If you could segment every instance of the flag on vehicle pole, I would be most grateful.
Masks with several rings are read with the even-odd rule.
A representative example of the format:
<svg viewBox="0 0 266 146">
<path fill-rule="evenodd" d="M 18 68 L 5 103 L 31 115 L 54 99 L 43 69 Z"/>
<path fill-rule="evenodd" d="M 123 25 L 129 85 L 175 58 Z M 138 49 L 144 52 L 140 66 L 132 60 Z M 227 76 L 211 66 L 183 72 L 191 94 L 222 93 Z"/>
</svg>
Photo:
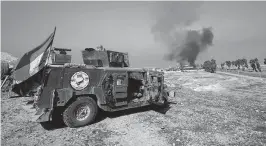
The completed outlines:
<svg viewBox="0 0 266 146">
<path fill-rule="evenodd" d="M 13 75 L 13 77 L 16 82 L 16 84 L 18 84 L 26 80 L 40 71 L 47 63 L 49 55 L 50 49 L 51 49 L 55 34 L 56 30 L 56 28 L 55 26 L 54 32 L 40 45 L 30 51 L 26 53 L 22 56 L 14 70 Z"/>
</svg>

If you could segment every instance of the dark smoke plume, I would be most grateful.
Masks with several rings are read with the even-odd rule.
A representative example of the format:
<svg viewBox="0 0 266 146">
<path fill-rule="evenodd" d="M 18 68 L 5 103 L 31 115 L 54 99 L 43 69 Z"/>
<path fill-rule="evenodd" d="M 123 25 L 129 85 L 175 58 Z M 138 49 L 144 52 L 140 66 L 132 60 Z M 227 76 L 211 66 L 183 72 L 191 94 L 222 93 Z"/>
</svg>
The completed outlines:
<svg viewBox="0 0 266 146">
<path fill-rule="evenodd" d="M 166 59 L 171 60 L 175 60 L 180 63 L 181 63 L 182 65 L 183 61 L 187 61 L 191 64 L 190 65 L 195 67 L 195 61 L 197 58 L 198 54 L 206 49 L 207 49 L 208 46 L 212 45 L 213 35 L 211 28 L 203 28 L 201 34 L 200 31 L 192 30 L 187 31 L 187 34 L 185 40 L 181 45 L 170 51 L 170 52 L 166 57 Z"/>
<path fill-rule="evenodd" d="M 155 16 L 155 24 L 152 28 L 152 32 L 155 36 L 155 39 L 163 43 L 168 47 L 170 51 L 165 57 L 168 60 L 172 61 L 174 60 L 180 63 L 181 67 L 185 61 L 188 61 L 191 65 L 195 67 L 195 61 L 199 53 L 205 50 L 208 46 L 212 45 L 213 38 L 214 36 L 212 32 L 211 28 L 203 28 L 201 31 L 197 30 L 190 30 L 186 29 L 199 19 L 199 9 L 202 3 L 203 2 L 157 2 L 155 6 L 154 12 Z"/>
</svg>

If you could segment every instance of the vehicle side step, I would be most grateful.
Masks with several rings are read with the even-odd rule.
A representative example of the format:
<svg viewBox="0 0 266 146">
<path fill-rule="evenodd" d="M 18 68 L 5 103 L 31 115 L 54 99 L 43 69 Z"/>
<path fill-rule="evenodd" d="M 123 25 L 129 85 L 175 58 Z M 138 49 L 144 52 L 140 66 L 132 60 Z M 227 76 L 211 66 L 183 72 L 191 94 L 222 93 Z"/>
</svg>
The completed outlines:
<svg viewBox="0 0 266 146">
<path fill-rule="evenodd" d="M 115 103 L 115 106 L 120 106 L 127 105 L 129 103 L 126 101 L 121 101 L 123 102 L 119 102 Z"/>
</svg>

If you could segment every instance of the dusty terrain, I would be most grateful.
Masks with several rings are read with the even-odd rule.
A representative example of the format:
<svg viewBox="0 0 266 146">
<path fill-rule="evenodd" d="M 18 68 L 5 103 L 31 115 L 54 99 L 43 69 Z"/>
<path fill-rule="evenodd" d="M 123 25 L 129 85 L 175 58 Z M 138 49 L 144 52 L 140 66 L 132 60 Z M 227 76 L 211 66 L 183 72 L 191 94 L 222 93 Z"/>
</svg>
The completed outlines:
<svg viewBox="0 0 266 146">
<path fill-rule="evenodd" d="M 236 71 L 227 71 L 230 73 L 236 74 L 249 76 L 262 78 L 266 78 L 266 71 L 265 70 L 261 72 L 257 72 L 253 71 L 255 72 L 240 71 L 234 70 Z"/>
<path fill-rule="evenodd" d="M 19 59 L 15 57 L 10 54 L 5 52 L 1 52 L 1 61 L 4 61 L 9 63 L 9 64 L 14 66 L 18 60 Z"/>
<path fill-rule="evenodd" d="M 43 129 L 38 123 L 33 123 L 29 121 L 27 112 L 22 109 L 22 105 L 29 98 L 8 98 L 2 92 L 1 101 L 1 137 L 2 145 L 7 145 L 11 146 L 16 145 L 34 145 L 39 146 L 46 145 L 53 146 L 66 145 L 89 146 L 118 145 L 127 146 L 143 145 L 147 146 L 188 145 L 266 145 L 266 80 L 257 79 L 239 76 L 232 76 L 202 72 L 189 72 L 185 73 L 166 73 L 166 82 L 171 90 L 176 90 L 177 96 L 169 99 L 177 104 L 171 104 L 169 110 L 164 114 L 149 108 L 142 108 L 137 110 L 114 113 L 116 114 L 103 113 L 97 118 L 97 122 L 91 125 L 85 127 L 74 129 L 63 127 L 48 131 Z"/>
</svg>

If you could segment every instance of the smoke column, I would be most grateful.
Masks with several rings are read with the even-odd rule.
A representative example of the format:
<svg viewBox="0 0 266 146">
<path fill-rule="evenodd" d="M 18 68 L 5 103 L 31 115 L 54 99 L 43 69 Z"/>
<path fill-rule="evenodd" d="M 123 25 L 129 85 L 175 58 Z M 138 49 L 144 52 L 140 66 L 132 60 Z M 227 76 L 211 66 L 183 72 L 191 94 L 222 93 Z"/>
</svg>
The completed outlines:
<svg viewBox="0 0 266 146">
<path fill-rule="evenodd" d="M 188 30 L 187 28 L 199 19 L 199 13 L 200 15 L 199 9 L 204 2 L 155 2 L 155 8 L 153 13 L 154 15 L 155 23 L 151 30 L 154 35 L 156 40 L 162 43 L 168 47 L 169 51 L 165 56 L 165 59 L 172 61 L 176 61 L 180 63 L 181 67 L 183 65 L 184 61 L 188 61 L 191 65 L 195 67 L 195 61 L 197 58 L 198 54 L 208 48 L 208 46 L 212 45 L 212 41 L 214 36 L 211 28 L 202 28 L 202 30 Z"/>
</svg>

